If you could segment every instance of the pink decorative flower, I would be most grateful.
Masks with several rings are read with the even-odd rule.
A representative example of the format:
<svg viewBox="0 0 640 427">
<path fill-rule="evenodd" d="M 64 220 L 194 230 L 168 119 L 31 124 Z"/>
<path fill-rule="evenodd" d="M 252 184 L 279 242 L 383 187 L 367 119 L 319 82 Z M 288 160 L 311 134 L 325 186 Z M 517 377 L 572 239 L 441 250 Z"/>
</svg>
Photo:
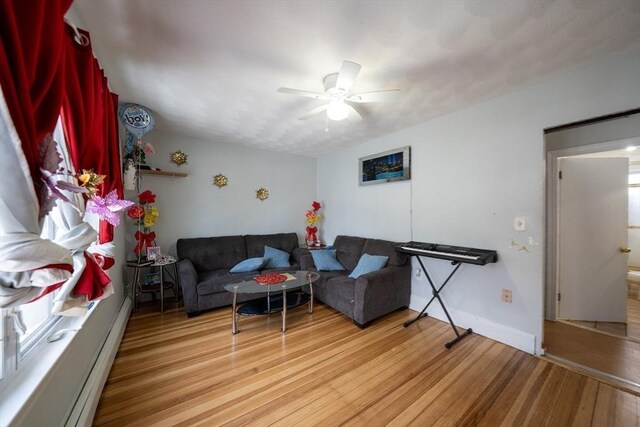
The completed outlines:
<svg viewBox="0 0 640 427">
<path fill-rule="evenodd" d="M 153 146 L 150 144 L 146 144 L 143 148 L 144 153 L 147 155 L 151 155 L 155 154 L 155 152 Z"/>
<path fill-rule="evenodd" d="M 87 203 L 86 208 L 86 212 L 98 214 L 99 218 L 106 221 L 115 226 L 118 226 L 120 221 L 119 212 L 129 208 L 131 206 L 135 204 L 127 200 L 122 200 L 118 199 L 116 190 L 113 190 L 103 198 L 95 194 Z"/>
</svg>

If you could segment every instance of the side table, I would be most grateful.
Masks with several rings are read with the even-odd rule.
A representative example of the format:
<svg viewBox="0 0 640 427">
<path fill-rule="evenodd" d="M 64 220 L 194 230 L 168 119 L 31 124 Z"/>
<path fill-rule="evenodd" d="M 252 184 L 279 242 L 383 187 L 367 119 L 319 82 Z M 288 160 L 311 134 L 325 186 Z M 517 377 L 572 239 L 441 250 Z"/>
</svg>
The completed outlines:
<svg viewBox="0 0 640 427">
<path fill-rule="evenodd" d="M 160 298 L 161 312 L 164 312 L 164 290 L 173 287 L 173 291 L 177 302 L 179 299 L 179 279 L 177 269 L 177 263 L 175 260 L 171 261 L 148 263 L 143 261 L 139 262 L 136 260 L 128 260 L 126 265 L 134 269 L 134 274 L 132 286 L 132 297 L 134 304 L 134 311 L 137 310 L 138 301 L 142 293 L 147 292 L 160 292 Z M 143 268 L 158 268 L 159 272 L 160 280 L 159 286 L 154 286 L 146 290 L 140 280 L 141 272 Z M 173 285 L 168 285 L 164 280 L 164 269 L 169 266 L 173 266 L 173 274 L 167 272 L 173 281 Z"/>
<path fill-rule="evenodd" d="M 320 246 L 315 246 L 317 245 L 311 246 L 306 246 L 303 248 L 310 250 L 319 250 L 326 249 L 329 247 L 325 244 L 321 244 Z"/>
</svg>

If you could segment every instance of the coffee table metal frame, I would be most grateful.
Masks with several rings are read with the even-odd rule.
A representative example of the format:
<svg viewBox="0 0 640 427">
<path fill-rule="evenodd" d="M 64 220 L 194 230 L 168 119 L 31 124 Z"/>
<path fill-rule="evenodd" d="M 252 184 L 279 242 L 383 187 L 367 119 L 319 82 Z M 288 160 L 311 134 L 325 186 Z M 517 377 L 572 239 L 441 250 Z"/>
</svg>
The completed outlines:
<svg viewBox="0 0 640 427">
<path fill-rule="evenodd" d="M 299 289 L 308 284 L 310 291 L 309 300 L 288 308 L 294 308 L 307 303 L 309 315 L 313 313 L 313 283 L 320 277 L 319 273 L 312 271 L 296 271 L 294 272 L 283 272 L 282 274 L 289 273 L 297 277 L 295 279 L 272 285 L 260 285 L 252 278 L 248 278 L 240 282 L 227 285 L 225 289 L 233 293 L 232 312 L 232 334 L 239 333 L 238 321 L 239 311 L 243 306 L 238 307 L 237 302 L 237 298 L 238 292 L 243 293 L 256 293 L 259 291 L 266 292 L 267 309 L 264 313 L 244 314 L 245 315 L 251 315 L 272 314 L 280 311 L 282 316 L 282 325 L 281 330 L 284 334 L 286 330 L 287 300 L 287 291 Z M 271 308 L 271 298 L 274 293 L 277 295 L 282 292 L 282 308 L 277 307 Z M 243 292 L 242 285 L 250 290 L 250 292 Z M 252 301 L 248 301 L 245 305 L 252 304 Z"/>
</svg>

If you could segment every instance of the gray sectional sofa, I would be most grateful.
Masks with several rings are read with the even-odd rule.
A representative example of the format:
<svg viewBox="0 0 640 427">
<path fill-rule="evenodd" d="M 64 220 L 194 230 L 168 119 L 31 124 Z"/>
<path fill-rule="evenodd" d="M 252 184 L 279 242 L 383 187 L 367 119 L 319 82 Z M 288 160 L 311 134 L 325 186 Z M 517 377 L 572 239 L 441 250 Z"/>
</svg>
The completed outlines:
<svg viewBox="0 0 640 427">
<path fill-rule="evenodd" d="M 345 271 L 320 271 L 320 277 L 314 284 L 314 297 L 351 318 L 358 327 L 364 328 L 375 319 L 396 310 L 408 307 L 411 293 L 411 269 L 408 257 L 394 251 L 396 243 L 389 241 L 348 236 L 338 236 L 333 245 L 339 262 L 345 267 Z M 255 276 L 257 272 L 241 273 L 230 273 L 229 269 L 247 258 L 263 257 L 265 245 L 291 253 L 289 268 L 265 269 L 260 272 L 296 270 L 306 270 L 317 271 L 310 250 L 298 247 L 297 233 L 283 233 L 282 234 L 231 236 L 178 239 L 177 246 L 179 279 L 182 289 L 186 314 L 190 317 L 198 315 L 203 311 L 232 304 L 232 294 L 224 290 L 224 286 L 245 277 Z M 388 262 L 384 268 L 353 279 L 348 277 L 364 253 L 387 256 Z M 238 294 L 238 303 L 261 296 L 257 294 Z"/>
<path fill-rule="evenodd" d="M 411 269 L 409 256 L 394 251 L 396 243 L 390 241 L 341 235 L 336 237 L 333 247 L 336 251 L 336 259 L 347 269 L 343 271 L 320 271 L 321 278 L 314 284 L 314 295 L 317 299 L 341 312 L 349 317 L 361 328 L 368 326 L 373 320 L 396 310 L 408 308 L 410 302 L 411 288 Z M 364 253 L 387 256 L 389 259 L 385 267 L 377 271 L 365 274 L 355 279 L 348 277 L 357 265 L 360 258 Z M 310 252 L 302 252 L 300 261 L 302 270 L 317 270 Z"/>
<path fill-rule="evenodd" d="M 296 233 L 281 233 L 279 234 L 211 237 L 203 238 L 186 238 L 177 240 L 177 253 L 180 260 L 177 265 L 180 284 L 183 292 L 185 311 L 189 317 L 198 315 L 203 311 L 232 304 L 232 294 L 224 290 L 225 285 L 246 277 L 255 276 L 257 272 L 243 273 L 230 273 L 230 269 L 240 262 L 249 258 L 263 257 L 265 245 L 291 253 L 290 262 L 292 267 L 275 269 L 265 269 L 260 272 L 277 271 L 300 270 L 300 254 L 308 250 L 298 247 L 298 238 Z M 255 294 L 238 294 L 238 301 L 242 302 L 260 296 Z"/>
</svg>

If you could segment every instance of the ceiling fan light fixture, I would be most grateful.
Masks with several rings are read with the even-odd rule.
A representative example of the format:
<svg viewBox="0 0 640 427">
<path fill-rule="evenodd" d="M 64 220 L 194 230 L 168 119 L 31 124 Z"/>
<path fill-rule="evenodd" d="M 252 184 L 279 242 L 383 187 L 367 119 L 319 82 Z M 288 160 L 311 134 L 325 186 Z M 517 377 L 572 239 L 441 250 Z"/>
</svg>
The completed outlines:
<svg viewBox="0 0 640 427">
<path fill-rule="evenodd" d="M 347 105 L 340 99 L 337 98 L 330 101 L 327 107 L 327 115 L 329 119 L 336 121 L 340 121 L 346 119 L 348 115 L 349 111 Z"/>
</svg>

